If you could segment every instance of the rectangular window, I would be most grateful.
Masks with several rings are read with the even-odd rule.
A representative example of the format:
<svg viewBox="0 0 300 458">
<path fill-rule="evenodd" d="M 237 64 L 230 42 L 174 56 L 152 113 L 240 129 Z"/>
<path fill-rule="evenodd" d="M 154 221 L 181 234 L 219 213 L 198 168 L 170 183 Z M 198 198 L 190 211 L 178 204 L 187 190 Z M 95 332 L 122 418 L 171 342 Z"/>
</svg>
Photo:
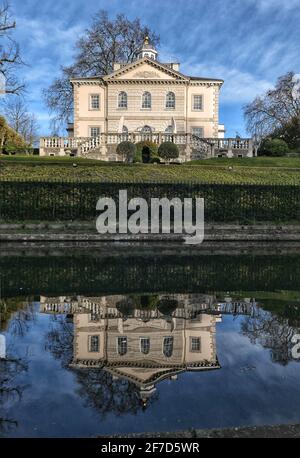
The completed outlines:
<svg viewBox="0 0 300 458">
<path fill-rule="evenodd" d="M 190 342 L 190 351 L 193 352 L 201 352 L 201 338 L 199 337 L 191 337 Z"/>
<path fill-rule="evenodd" d="M 99 336 L 97 335 L 91 335 L 93 336 L 89 336 L 89 352 L 99 352 L 100 343 L 99 340 Z"/>
<path fill-rule="evenodd" d="M 141 352 L 144 354 L 148 354 L 150 350 L 150 339 L 148 338 L 141 338 L 140 340 Z"/>
<path fill-rule="evenodd" d="M 100 110 L 100 95 L 98 94 L 91 94 L 90 97 L 90 109 L 93 110 Z"/>
<path fill-rule="evenodd" d="M 204 131 L 203 127 L 193 127 L 192 130 L 192 134 L 198 137 L 203 138 L 204 136 Z"/>
<path fill-rule="evenodd" d="M 118 337 L 117 340 L 117 350 L 119 355 L 122 356 L 126 354 L 127 352 L 127 337 Z"/>
<path fill-rule="evenodd" d="M 90 127 L 90 137 L 96 137 L 100 136 L 101 130 L 100 132 L 100 127 Z"/>
<path fill-rule="evenodd" d="M 201 95 L 193 95 L 193 110 L 200 111 L 204 110 L 203 109 L 203 96 Z"/>
</svg>

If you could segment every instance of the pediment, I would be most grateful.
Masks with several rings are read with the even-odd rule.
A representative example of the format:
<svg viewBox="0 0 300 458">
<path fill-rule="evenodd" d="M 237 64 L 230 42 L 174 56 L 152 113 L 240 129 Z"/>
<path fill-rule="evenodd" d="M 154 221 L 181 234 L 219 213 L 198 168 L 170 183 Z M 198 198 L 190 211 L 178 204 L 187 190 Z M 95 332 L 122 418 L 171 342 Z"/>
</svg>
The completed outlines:
<svg viewBox="0 0 300 458">
<path fill-rule="evenodd" d="M 107 81 L 116 80 L 156 80 L 185 81 L 188 79 L 184 75 L 158 62 L 147 58 L 144 58 L 127 65 L 103 78 Z"/>
</svg>

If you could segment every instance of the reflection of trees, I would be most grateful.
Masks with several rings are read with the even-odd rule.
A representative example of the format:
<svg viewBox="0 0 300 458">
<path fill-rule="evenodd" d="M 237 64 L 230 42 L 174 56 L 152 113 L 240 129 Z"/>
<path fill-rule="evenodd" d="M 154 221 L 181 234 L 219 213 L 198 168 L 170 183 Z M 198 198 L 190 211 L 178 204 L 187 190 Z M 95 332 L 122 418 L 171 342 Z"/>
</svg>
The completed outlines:
<svg viewBox="0 0 300 458">
<path fill-rule="evenodd" d="M 15 380 L 18 374 L 22 372 L 27 370 L 27 364 L 22 361 L 18 359 L 2 359 L 0 362 L 0 433 L 4 434 L 10 431 L 18 426 L 17 421 L 13 419 L 5 417 L 4 411 L 12 405 L 19 402 L 21 400 L 24 388 L 24 386 L 19 385 Z"/>
<path fill-rule="evenodd" d="M 86 405 L 95 409 L 102 414 L 114 413 L 118 415 L 126 414 L 128 413 L 135 414 L 141 409 L 146 408 L 146 404 L 142 402 L 139 389 L 134 383 L 122 378 L 114 379 L 112 375 L 105 370 L 97 369 L 86 369 L 84 370 L 77 370 L 77 379 L 80 384 L 79 395 L 85 400 Z M 157 399 L 157 394 L 153 394 L 149 400 L 147 406 Z"/>
<path fill-rule="evenodd" d="M 56 359 L 61 360 L 63 366 L 66 367 L 70 364 L 73 356 L 73 344 L 74 338 L 73 327 L 73 323 L 68 322 L 65 316 L 55 316 L 55 314 L 52 318 L 51 327 L 46 337 L 47 338 L 46 345 L 46 350 L 50 351 Z"/>
<path fill-rule="evenodd" d="M 242 334 L 248 337 L 253 344 L 257 343 L 270 350 L 272 361 L 285 365 L 292 359 L 291 352 L 293 345 L 290 341 L 296 330 L 290 326 L 287 319 L 273 315 L 260 309 L 255 317 L 248 317 L 241 323 L 241 330 Z"/>
<path fill-rule="evenodd" d="M 25 331 L 25 323 L 33 319 L 33 308 L 29 304 L 30 300 L 23 297 L 15 297 L 11 298 L 0 298 L 0 328 L 2 329 L 6 327 L 7 322 L 11 319 L 10 326 L 15 327 L 16 335 L 23 335 Z M 23 309 L 25 304 L 25 310 Z"/>
<path fill-rule="evenodd" d="M 10 320 L 8 329 L 10 333 L 14 336 L 24 336 L 28 330 L 31 322 L 35 320 L 35 313 L 32 305 L 27 305 L 27 307 L 23 309 L 19 310 L 12 315 Z"/>
</svg>

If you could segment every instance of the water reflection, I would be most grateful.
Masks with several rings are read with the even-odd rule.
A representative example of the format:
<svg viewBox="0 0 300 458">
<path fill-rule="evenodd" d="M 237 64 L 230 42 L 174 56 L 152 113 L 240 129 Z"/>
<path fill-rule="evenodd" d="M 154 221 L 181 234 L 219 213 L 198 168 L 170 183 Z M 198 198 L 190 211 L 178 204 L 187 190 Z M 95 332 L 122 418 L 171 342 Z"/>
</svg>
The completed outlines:
<svg viewBox="0 0 300 458">
<path fill-rule="evenodd" d="M 119 380 L 131 382 L 136 386 L 143 406 L 145 406 L 156 390 L 156 384 L 165 379 L 176 380 L 179 373 L 188 371 L 199 372 L 220 369 L 216 347 L 216 324 L 222 321 L 222 314 L 245 315 L 255 316 L 257 306 L 255 300 L 249 299 L 234 301 L 228 297 L 219 302 L 215 296 L 205 295 L 146 295 L 87 297 L 83 296 L 69 297 L 40 297 L 40 312 L 54 315 L 56 324 L 48 334 L 48 348 L 67 365 L 75 369 L 86 369 L 87 374 L 90 369 L 99 368 L 110 374 L 113 381 Z M 104 383 L 102 374 L 100 383 Z"/>
<path fill-rule="evenodd" d="M 156 258 L 112 259 L 107 254 L 104 258 L 82 257 L 18 259 L 17 267 L 8 261 L 6 270 L 2 274 L 2 296 L 0 300 L 0 332 L 5 338 L 5 352 L 0 355 L 0 434 L 4 436 L 83 436 L 191 428 L 218 427 L 271 423 L 276 416 L 276 423 L 300 422 L 300 383 L 300 365 L 292 357 L 292 337 L 300 331 L 299 259 L 291 257 L 250 257 L 198 256 L 194 258 Z"/>
</svg>

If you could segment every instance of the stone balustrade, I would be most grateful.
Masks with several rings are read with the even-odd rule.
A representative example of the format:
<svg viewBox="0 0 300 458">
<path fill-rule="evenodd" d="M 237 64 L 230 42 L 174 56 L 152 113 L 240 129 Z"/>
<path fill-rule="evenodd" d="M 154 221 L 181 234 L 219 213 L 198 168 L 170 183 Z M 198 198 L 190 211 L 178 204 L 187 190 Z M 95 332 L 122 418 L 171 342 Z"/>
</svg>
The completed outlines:
<svg viewBox="0 0 300 458">
<path fill-rule="evenodd" d="M 103 133 L 96 137 L 42 137 L 40 140 L 40 156 L 63 156 L 67 155 L 83 157 L 92 157 L 104 160 L 118 160 L 116 153 L 116 146 L 123 141 L 129 141 L 136 143 L 143 141 L 152 141 L 158 145 L 164 142 L 173 142 L 179 146 L 181 157 L 184 160 L 216 157 L 220 156 L 233 157 L 253 157 L 253 143 L 252 139 L 246 138 L 201 138 L 195 135 L 187 133 L 154 133 L 133 132 L 129 133 Z"/>
</svg>

